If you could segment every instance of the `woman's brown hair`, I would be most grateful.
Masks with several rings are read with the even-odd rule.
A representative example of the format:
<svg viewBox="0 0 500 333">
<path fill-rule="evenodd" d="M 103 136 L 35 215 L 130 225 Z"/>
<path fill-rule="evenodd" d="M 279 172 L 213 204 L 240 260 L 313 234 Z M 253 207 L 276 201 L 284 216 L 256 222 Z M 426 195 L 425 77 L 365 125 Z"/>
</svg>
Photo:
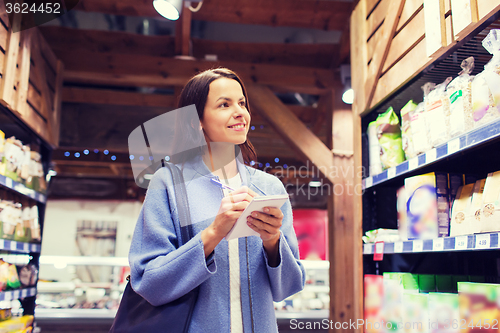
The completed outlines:
<svg viewBox="0 0 500 333">
<path fill-rule="evenodd" d="M 180 108 L 194 104 L 195 106 L 200 120 L 203 120 L 204 112 L 209 92 L 210 83 L 220 78 L 226 78 L 235 80 L 240 84 L 246 101 L 246 107 L 249 113 L 251 113 L 249 102 L 245 86 L 239 76 L 234 72 L 226 68 L 218 68 L 204 71 L 192 77 L 183 89 L 179 97 L 178 108 Z M 255 150 L 248 137 L 246 141 L 238 146 L 241 151 L 244 160 L 248 165 L 252 161 L 256 161 L 257 158 Z M 196 141 L 201 139 L 199 137 L 195 138 L 193 136 L 192 140 Z M 239 155 L 237 151 L 235 155 Z M 188 124 L 191 126 L 194 124 Z"/>
</svg>

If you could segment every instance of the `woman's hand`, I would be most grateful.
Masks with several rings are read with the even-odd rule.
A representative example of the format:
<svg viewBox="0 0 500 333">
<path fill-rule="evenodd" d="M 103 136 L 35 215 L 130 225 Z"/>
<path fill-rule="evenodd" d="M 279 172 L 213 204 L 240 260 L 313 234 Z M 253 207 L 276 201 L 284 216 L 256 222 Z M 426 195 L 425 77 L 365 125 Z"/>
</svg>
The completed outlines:
<svg viewBox="0 0 500 333">
<path fill-rule="evenodd" d="M 253 212 L 247 219 L 248 226 L 259 233 L 268 257 L 270 266 L 275 267 L 279 265 L 279 250 L 280 228 L 282 224 L 283 214 L 279 208 L 271 207 L 265 207 L 263 212 Z"/>
<path fill-rule="evenodd" d="M 205 254 L 207 258 L 217 245 L 227 234 L 232 228 L 237 220 L 245 209 L 257 194 L 245 186 L 243 186 L 223 198 L 217 215 L 215 219 L 201 234 L 201 238 L 204 244 Z"/>
</svg>

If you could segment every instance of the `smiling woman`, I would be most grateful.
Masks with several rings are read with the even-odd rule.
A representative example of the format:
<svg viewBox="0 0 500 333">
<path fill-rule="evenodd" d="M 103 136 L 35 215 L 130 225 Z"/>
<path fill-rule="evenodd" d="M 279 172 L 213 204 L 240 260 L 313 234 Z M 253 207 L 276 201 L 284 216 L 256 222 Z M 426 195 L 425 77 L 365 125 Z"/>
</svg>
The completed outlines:
<svg viewBox="0 0 500 333">
<path fill-rule="evenodd" d="M 258 237 L 252 236 L 227 241 L 225 238 L 255 196 L 286 194 L 286 189 L 278 178 L 246 165 L 257 158 L 254 149 L 247 137 L 251 119 L 247 93 L 241 79 L 229 69 L 220 68 L 202 72 L 191 79 L 180 94 L 179 109 L 195 104 L 199 120 L 183 121 L 182 111 L 176 121 L 176 133 L 195 147 L 176 164 L 182 171 L 188 204 L 181 208 L 171 198 L 172 178 L 167 168 L 160 168 L 151 180 L 133 237 L 130 251 L 131 287 L 150 303 L 157 306 L 171 302 L 199 287 L 199 294 L 191 316 L 188 332 L 277 332 L 273 301 L 280 301 L 302 289 L 305 281 L 304 269 L 299 260 L 297 239 L 292 224 L 293 217 L 289 200 L 281 207 L 264 207 L 262 211 L 254 211 L 245 221 Z M 186 222 L 179 219 L 179 211 L 187 209 L 195 222 L 192 226 L 194 237 L 179 247 L 176 225 L 185 226 Z M 223 184 L 222 189 L 214 184 Z"/>
</svg>

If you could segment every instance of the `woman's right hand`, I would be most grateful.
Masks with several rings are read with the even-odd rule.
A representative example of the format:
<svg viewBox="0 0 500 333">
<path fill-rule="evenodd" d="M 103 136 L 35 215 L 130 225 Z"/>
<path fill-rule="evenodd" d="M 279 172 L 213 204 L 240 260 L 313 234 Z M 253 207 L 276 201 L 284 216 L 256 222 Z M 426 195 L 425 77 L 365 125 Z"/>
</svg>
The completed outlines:
<svg viewBox="0 0 500 333">
<path fill-rule="evenodd" d="M 245 209 L 257 194 L 245 186 L 243 186 L 232 192 L 227 196 L 223 198 L 217 215 L 215 219 L 201 234 L 201 238 L 204 244 L 205 256 L 208 257 L 213 251 L 217 245 L 227 234 L 232 228 L 237 220 Z"/>
</svg>

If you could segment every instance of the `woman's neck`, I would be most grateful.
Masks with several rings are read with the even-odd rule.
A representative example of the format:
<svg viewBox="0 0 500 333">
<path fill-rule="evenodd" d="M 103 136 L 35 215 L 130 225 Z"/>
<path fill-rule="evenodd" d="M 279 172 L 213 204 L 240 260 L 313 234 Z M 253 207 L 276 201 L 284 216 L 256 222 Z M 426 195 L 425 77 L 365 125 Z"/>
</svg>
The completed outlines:
<svg viewBox="0 0 500 333">
<path fill-rule="evenodd" d="M 235 145 L 231 143 L 221 142 L 207 142 L 209 148 L 208 148 L 203 156 L 203 160 L 206 165 L 212 173 L 222 179 L 229 179 L 235 177 L 238 173 L 237 165 L 235 157 Z"/>
</svg>

